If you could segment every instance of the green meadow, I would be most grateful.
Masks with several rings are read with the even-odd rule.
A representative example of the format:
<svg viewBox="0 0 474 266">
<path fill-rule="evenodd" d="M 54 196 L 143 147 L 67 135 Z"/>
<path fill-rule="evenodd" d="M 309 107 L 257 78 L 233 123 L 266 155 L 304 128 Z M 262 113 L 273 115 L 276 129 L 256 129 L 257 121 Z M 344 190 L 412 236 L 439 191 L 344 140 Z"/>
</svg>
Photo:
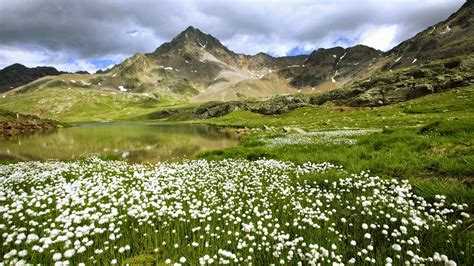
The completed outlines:
<svg viewBox="0 0 474 266">
<path fill-rule="evenodd" d="M 225 132 L 239 132 L 239 146 L 203 152 L 186 161 L 140 164 L 96 157 L 64 161 L 12 163 L 0 165 L 0 232 L 4 238 L 0 254 L 3 263 L 78 264 L 166 265 L 263 264 L 301 265 L 306 264 L 405 264 L 466 265 L 473 261 L 474 247 L 473 219 L 474 205 L 473 179 L 474 167 L 473 128 L 474 87 L 466 87 L 389 106 L 373 108 L 350 108 L 329 104 L 305 107 L 280 115 L 266 116 L 240 110 L 218 118 L 180 122 L 215 125 Z M 99 120 L 138 120 L 163 107 L 141 105 L 126 107 L 110 99 Z M 64 121 L 81 121 L 96 110 L 92 109 L 54 117 Z M 110 115 L 113 109 L 124 107 L 123 114 Z M 100 106 L 95 98 L 84 95 L 83 99 Z M 13 106 L 13 102 L 3 101 L 2 108 Z"/>
</svg>

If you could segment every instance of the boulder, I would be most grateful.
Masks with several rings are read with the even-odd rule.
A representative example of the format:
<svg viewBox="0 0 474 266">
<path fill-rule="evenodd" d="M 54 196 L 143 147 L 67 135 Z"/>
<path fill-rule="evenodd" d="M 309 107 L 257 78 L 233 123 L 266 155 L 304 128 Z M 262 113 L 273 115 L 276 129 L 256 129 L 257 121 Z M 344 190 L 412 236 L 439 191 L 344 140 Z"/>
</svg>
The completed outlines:
<svg viewBox="0 0 474 266">
<path fill-rule="evenodd" d="M 200 118 L 210 118 L 219 117 L 230 113 L 237 110 L 242 109 L 246 107 L 246 103 L 236 102 L 210 102 L 212 103 L 207 103 L 202 105 L 191 111 L 195 114 L 199 115 Z"/>
</svg>

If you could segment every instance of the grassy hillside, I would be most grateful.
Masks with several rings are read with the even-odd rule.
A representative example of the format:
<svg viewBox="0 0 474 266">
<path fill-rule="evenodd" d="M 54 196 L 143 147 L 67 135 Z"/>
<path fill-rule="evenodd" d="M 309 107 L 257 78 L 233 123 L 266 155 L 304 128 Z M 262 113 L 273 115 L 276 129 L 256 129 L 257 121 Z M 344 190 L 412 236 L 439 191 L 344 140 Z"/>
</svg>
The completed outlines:
<svg viewBox="0 0 474 266">
<path fill-rule="evenodd" d="M 322 130 L 348 128 L 368 128 L 420 126 L 427 123 L 440 119 L 444 120 L 467 119 L 472 118 L 474 111 L 474 87 L 467 87 L 446 92 L 435 94 L 402 103 L 381 107 L 352 107 L 336 106 L 330 103 L 319 106 L 311 107 L 305 107 L 280 115 L 270 115 L 268 116 L 240 110 L 225 116 L 207 120 L 206 123 L 222 126 L 247 127 L 262 127 L 262 125 L 279 127 L 290 126 L 300 127 L 309 130 Z"/>
<path fill-rule="evenodd" d="M 150 119 L 187 120 L 221 116 L 229 113 L 236 109 L 246 110 L 262 114 L 278 114 L 304 106 L 317 106 L 309 108 L 300 108 L 297 112 L 279 117 L 276 122 L 270 119 L 260 120 L 258 115 L 243 111 L 237 112 L 226 118 L 217 119 L 215 123 L 233 124 L 248 120 L 244 125 L 257 126 L 262 122 L 292 124 L 302 124 L 306 127 L 311 127 L 324 125 L 328 128 L 339 128 L 343 126 L 357 127 L 362 125 L 367 126 L 364 116 L 379 116 L 378 123 L 395 123 L 409 113 L 418 113 L 409 106 L 392 111 L 390 107 L 371 112 L 361 108 L 336 107 L 331 105 L 319 106 L 329 101 L 340 106 L 372 107 L 391 104 L 431 94 L 454 90 L 474 84 L 474 78 L 469 70 L 474 66 L 474 57 L 468 56 L 433 62 L 422 66 L 415 66 L 391 72 L 380 73 L 370 78 L 347 87 L 326 92 L 280 96 L 278 87 L 285 87 L 274 74 L 250 81 L 235 82 L 232 91 L 222 85 L 231 82 L 226 78 L 215 80 L 208 93 L 202 91 L 203 101 L 212 99 L 223 101 L 202 104 L 192 103 L 193 98 L 183 96 L 190 87 L 184 83 L 170 91 L 163 91 L 153 87 L 135 88 L 140 82 L 136 81 L 124 82 L 122 75 L 107 73 L 103 76 L 72 74 L 43 78 L 3 95 L 0 99 L 0 108 L 16 112 L 32 114 L 44 118 L 72 122 Z M 240 89 L 275 96 L 266 101 L 256 101 L 239 95 Z M 110 71 L 121 73 L 125 71 L 127 77 L 137 74 L 128 68 L 123 69 L 127 64 L 116 67 Z M 431 107 L 441 112 L 446 104 L 454 105 L 452 101 L 437 103 Z M 463 95 L 459 95 L 460 107 L 464 106 Z M 179 92 L 182 97 L 175 97 L 171 91 Z M 224 100 L 232 98 L 240 101 L 228 102 Z M 135 63 L 140 63 L 140 57 L 135 56 Z M 424 123 L 415 116 L 415 122 Z M 286 93 L 295 92 L 289 89 Z M 421 106 L 427 105 L 420 101 Z"/>
<path fill-rule="evenodd" d="M 22 94 L 10 94 L 0 100 L 0 108 L 17 112 L 30 114 L 45 118 L 69 122 L 112 121 L 133 119 L 141 115 L 172 106 L 180 106 L 175 101 L 165 98 L 159 100 L 155 98 L 149 97 L 145 94 L 113 92 L 114 91 L 79 88 L 69 89 L 55 88 L 50 88 L 46 89 L 41 89 Z"/>
</svg>

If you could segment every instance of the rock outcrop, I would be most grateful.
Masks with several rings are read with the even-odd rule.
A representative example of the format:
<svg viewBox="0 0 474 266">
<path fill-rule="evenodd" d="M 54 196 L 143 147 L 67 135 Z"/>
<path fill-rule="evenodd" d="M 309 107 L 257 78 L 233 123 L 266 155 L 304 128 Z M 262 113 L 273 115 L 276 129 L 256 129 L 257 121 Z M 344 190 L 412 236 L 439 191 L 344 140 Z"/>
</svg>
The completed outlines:
<svg viewBox="0 0 474 266">
<path fill-rule="evenodd" d="M 358 94 L 347 99 L 340 101 L 340 104 L 351 106 L 382 106 L 409 100 L 433 93 L 441 92 L 455 88 L 474 85 L 474 56 L 466 59 L 459 58 L 455 58 L 416 67 L 405 69 L 398 71 L 384 73 L 355 84 L 351 87 L 346 89 L 347 93 Z"/>
<path fill-rule="evenodd" d="M 3 111 L 0 110 L 0 139 L 10 138 L 23 135 L 30 135 L 38 133 L 42 133 L 51 131 L 59 127 L 53 122 L 40 119 L 38 117 L 27 115 L 21 115 Z"/>
</svg>

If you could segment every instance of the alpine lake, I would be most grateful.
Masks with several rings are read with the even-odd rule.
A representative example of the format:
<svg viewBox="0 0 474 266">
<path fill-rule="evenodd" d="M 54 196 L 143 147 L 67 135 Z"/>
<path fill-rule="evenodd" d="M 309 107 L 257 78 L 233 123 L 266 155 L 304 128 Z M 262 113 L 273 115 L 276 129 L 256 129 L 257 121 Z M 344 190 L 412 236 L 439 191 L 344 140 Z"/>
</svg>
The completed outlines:
<svg viewBox="0 0 474 266">
<path fill-rule="evenodd" d="M 52 132 L 3 140 L 0 141 L 0 161 L 36 161 L 59 160 L 72 160 L 85 157 L 94 156 L 111 159 L 117 159 L 140 163 L 155 163 L 161 161 L 176 161 L 185 159 L 203 151 L 236 146 L 239 142 L 234 136 L 220 132 L 217 128 L 205 125 L 185 124 L 130 123 L 84 123 L 75 127 L 59 128 Z"/>
</svg>

